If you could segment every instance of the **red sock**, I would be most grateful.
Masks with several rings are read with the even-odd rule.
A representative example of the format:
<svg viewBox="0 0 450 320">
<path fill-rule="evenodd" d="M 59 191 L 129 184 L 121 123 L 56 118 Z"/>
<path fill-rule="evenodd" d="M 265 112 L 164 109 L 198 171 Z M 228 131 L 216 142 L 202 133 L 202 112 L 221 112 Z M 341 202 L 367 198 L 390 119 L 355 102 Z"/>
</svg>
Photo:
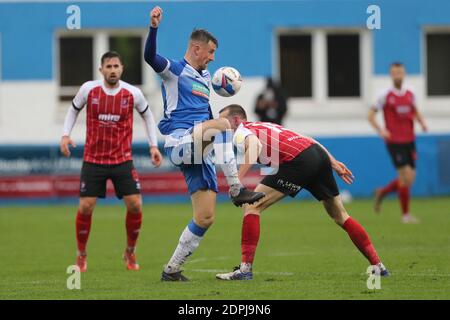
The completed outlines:
<svg viewBox="0 0 450 320">
<path fill-rule="evenodd" d="M 77 213 L 76 220 L 76 235 L 78 250 L 80 252 L 84 252 L 86 251 L 86 247 L 89 236 L 91 226 L 92 214 L 93 213 L 87 214 L 81 214 L 79 210 Z"/>
<path fill-rule="evenodd" d="M 398 183 L 398 179 L 396 179 L 392 181 L 387 185 L 381 189 L 381 193 L 382 197 L 383 197 L 390 193 L 395 192 L 398 188 L 399 187 Z"/>
<path fill-rule="evenodd" d="M 252 264 L 254 259 L 255 253 L 259 239 L 260 235 L 260 216 L 255 214 L 248 214 L 244 216 L 242 230 L 241 243 L 241 247 L 242 255 L 241 262 L 248 263 Z"/>
<path fill-rule="evenodd" d="M 370 238 L 364 228 L 355 220 L 351 216 L 345 222 L 343 226 L 344 229 L 348 234 L 351 239 L 355 245 L 360 251 L 369 261 L 373 265 L 379 264 L 380 260 L 374 247 L 371 242 Z"/>
<path fill-rule="evenodd" d="M 136 213 L 138 214 L 127 212 L 126 217 L 127 242 L 129 248 L 130 247 L 135 247 L 136 245 L 137 238 L 138 238 L 142 222 L 142 212 Z"/>
<path fill-rule="evenodd" d="M 409 187 L 405 186 L 400 186 L 397 191 L 403 215 L 408 214 L 409 212 L 409 205 L 410 195 L 410 191 Z"/>
</svg>

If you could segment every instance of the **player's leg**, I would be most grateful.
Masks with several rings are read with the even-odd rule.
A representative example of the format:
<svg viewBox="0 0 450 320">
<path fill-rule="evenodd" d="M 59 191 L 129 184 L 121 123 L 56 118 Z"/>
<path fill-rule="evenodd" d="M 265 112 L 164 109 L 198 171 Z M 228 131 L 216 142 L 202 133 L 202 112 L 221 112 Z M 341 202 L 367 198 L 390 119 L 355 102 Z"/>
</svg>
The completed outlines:
<svg viewBox="0 0 450 320">
<path fill-rule="evenodd" d="M 390 182 L 386 185 L 384 187 L 378 188 L 375 191 L 375 199 L 374 210 L 376 213 L 380 213 L 381 209 L 381 204 L 384 198 L 389 194 L 398 190 L 399 180 L 400 179 L 396 178 Z"/>
<path fill-rule="evenodd" d="M 87 252 L 86 248 L 91 228 L 92 214 L 95 207 L 97 198 L 100 197 L 104 198 L 106 194 L 106 182 L 107 176 L 104 168 L 100 165 L 96 165 L 91 163 L 83 162 L 80 180 L 80 198 L 78 211 L 76 219 L 76 235 L 78 251 L 77 254 L 77 264 L 82 272 L 87 271 Z"/>
<path fill-rule="evenodd" d="M 372 243 L 365 229 L 354 219 L 348 215 L 343 205 L 339 192 L 336 181 L 334 177 L 330 159 L 326 152 L 321 148 L 315 148 L 316 156 L 314 159 L 317 164 L 317 171 L 310 183 L 304 186 L 317 200 L 322 202 L 329 216 L 340 226 L 345 230 L 354 244 L 369 261 L 371 265 L 376 266 L 375 268 L 379 269 L 382 275 L 388 275 L 388 272 L 382 264 Z"/>
<path fill-rule="evenodd" d="M 216 192 L 212 190 L 199 190 L 191 195 L 191 199 L 193 208 L 193 218 L 184 229 L 179 239 L 179 242 L 172 256 L 162 272 L 162 281 L 188 281 L 188 279 L 181 274 L 181 267 L 186 262 L 187 258 L 195 252 L 209 227 L 213 224 L 215 215 L 216 196 Z"/>
<path fill-rule="evenodd" d="M 380 268 L 381 275 L 385 276 L 389 274 L 389 273 L 382 263 L 365 229 L 354 219 L 348 215 L 342 203 L 340 196 L 330 197 L 322 201 L 325 209 L 329 215 L 335 222 L 345 230 L 354 244 L 370 263 L 372 265 Z"/>
<path fill-rule="evenodd" d="M 260 213 L 264 210 L 285 197 L 285 194 L 268 186 L 262 184 L 258 184 L 254 191 L 265 193 L 266 196 L 257 203 L 252 205 L 244 205 L 244 216 L 242 225 L 241 242 L 241 264 L 232 271 L 234 272 L 225 273 L 216 275 L 216 278 L 222 280 L 250 280 L 253 278 L 252 267 L 256 251 L 260 236 Z"/>
<path fill-rule="evenodd" d="M 91 228 L 92 214 L 95 207 L 97 198 L 95 197 L 80 197 L 79 206 L 76 218 L 76 229 L 77 251 L 77 261 L 76 263 L 82 273 L 87 271 L 87 252 L 86 248 Z"/>
<path fill-rule="evenodd" d="M 399 185 L 399 178 L 397 177 L 384 186 L 375 190 L 375 194 L 374 211 L 379 214 L 381 210 L 381 205 L 384 198 L 391 193 L 397 192 Z M 403 157 L 400 151 L 398 144 L 387 144 L 386 146 L 392 161 L 393 165 L 397 168 L 401 165 L 402 157 Z"/>
<path fill-rule="evenodd" d="M 231 126 L 228 120 L 224 118 L 217 119 L 209 120 L 194 126 L 192 134 L 194 142 L 195 158 L 196 164 L 203 159 L 211 150 L 213 147 L 215 155 L 216 164 L 220 166 L 225 176 L 230 189 L 230 195 L 234 204 L 240 206 L 246 203 L 253 203 L 264 197 L 264 193 L 252 192 L 244 188 L 238 177 L 237 163 L 233 148 L 233 134 L 231 130 Z"/>
<path fill-rule="evenodd" d="M 193 218 L 187 225 L 180 236 L 178 244 L 170 260 L 164 267 L 161 279 L 163 281 L 187 281 L 188 279 L 181 274 L 181 267 L 189 256 L 196 250 L 208 229 L 214 221 L 214 216 L 216 201 L 216 195 L 218 191 L 218 185 L 215 166 L 210 155 L 208 155 L 201 164 L 185 165 L 179 166 L 184 176 L 191 198 L 193 209 Z"/>
<path fill-rule="evenodd" d="M 140 193 L 140 185 L 138 175 L 131 160 L 111 168 L 110 175 L 112 181 L 115 188 L 116 195 L 119 199 L 123 198 L 126 209 L 126 217 L 125 222 L 127 237 L 127 244 L 123 256 L 128 270 L 139 270 L 139 266 L 136 260 L 135 250 L 137 241 L 141 227 L 142 221 L 142 199 Z"/>
<path fill-rule="evenodd" d="M 397 191 L 400 204 L 402 212 L 402 222 L 407 223 L 418 223 L 418 219 L 411 215 L 409 211 L 410 199 L 410 190 L 412 186 L 415 179 L 416 173 L 414 168 L 410 165 L 406 165 L 397 169 L 397 173 L 398 171 L 398 176 L 399 186 Z"/>
<path fill-rule="evenodd" d="M 142 199 L 140 194 L 130 195 L 124 196 L 124 202 L 127 210 L 126 215 L 126 222 L 127 244 L 126 249 L 123 256 L 128 270 L 139 270 L 139 264 L 137 263 L 135 251 L 136 251 L 136 245 L 139 235 L 142 223 Z"/>
</svg>

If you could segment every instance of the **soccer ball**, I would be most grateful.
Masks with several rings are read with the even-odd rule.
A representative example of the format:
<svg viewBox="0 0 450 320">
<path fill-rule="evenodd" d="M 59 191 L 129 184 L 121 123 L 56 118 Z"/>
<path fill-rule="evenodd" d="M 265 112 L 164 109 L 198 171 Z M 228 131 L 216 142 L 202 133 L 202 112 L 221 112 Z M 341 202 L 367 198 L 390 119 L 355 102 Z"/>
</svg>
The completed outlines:
<svg viewBox="0 0 450 320">
<path fill-rule="evenodd" d="M 212 86 L 215 92 L 219 95 L 225 97 L 230 97 L 236 94 L 241 88 L 242 80 L 240 73 L 234 68 L 230 67 L 222 67 L 217 70 L 214 74 L 212 80 Z"/>
</svg>

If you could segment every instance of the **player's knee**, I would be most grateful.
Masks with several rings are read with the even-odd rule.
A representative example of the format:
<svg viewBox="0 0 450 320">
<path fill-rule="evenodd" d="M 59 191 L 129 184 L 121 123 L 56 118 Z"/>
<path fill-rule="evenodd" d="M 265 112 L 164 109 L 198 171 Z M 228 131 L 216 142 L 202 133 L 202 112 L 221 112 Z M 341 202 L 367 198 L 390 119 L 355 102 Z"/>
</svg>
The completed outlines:
<svg viewBox="0 0 450 320">
<path fill-rule="evenodd" d="M 345 211 L 344 213 L 337 216 L 333 217 L 333 219 L 337 225 L 341 226 L 342 228 L 345 222 L 348 218 L 349 217 L 347 213 Z"/>
<path fill-rule="evenodd" d="M 212 213 L 207 212 L 209 213 L 205 213 L 195 219 L 197 224 L 201 227 L 203 228 L 207 228 L 211 226 L 214 222 L 215 218 L 214 214 L 211 212 Z"/>
<path fill-rule="evenodd" d="M 133 214 L 137 214 L 141 212 L 142 210 L 142 204 L 140 200 L 134 200 L 127 203 L 127 211 Z"/>
<path fill-rule="evenodd" d="M 95 207 L 95 202 L 91 202 L 85 201 L 86 202 L 81 202 L 79 206 L 79 210 L 80 214 L 84 215 L 88 215 L 92 214 L 93 211 Z"/>
</svg>

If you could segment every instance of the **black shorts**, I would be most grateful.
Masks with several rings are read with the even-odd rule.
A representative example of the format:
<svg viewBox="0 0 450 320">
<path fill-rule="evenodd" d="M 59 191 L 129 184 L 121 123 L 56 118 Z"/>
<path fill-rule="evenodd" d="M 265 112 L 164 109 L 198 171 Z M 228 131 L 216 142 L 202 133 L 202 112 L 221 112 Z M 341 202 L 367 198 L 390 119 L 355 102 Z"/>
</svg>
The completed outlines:
<svg viewBox="0 0 450 320">
<path fill-rule="evenodd" d="M 131 160 L 123 163 L 115 165 L 110 165 L 96 164 L 87 162 L 83 162 L 80 181 L 80 197 L 94 197 L 105 198 L 106 194 L 107 179 L 111 179 L 115 189 L 116 196 L 120 199 L 127 195 L 140 194 L 140 185 L 137 173 Z"/>
<path fill-rule="evenodd" d="M 415 142 L 409 143 L 388 143 L 387 146 L 390 155 L 395 168 L 399 168 L 409 164 L 413 168 L 415 168 L 415 162 L 417 158 Z"/>
<path fill-rule="evenodd" d="M 266 176 L 260 183 L 277 190 L 294 198 L 302 189 L 308 190 L 316 199 L 320 201 L 333 198 L 339 195 L 339 190 L 336 183 L 328 154 L 318 144 L 314 144 L 302 152 L 295 158 L 287 163 L 281 164 L 276 174 Z"/>
</svg>

